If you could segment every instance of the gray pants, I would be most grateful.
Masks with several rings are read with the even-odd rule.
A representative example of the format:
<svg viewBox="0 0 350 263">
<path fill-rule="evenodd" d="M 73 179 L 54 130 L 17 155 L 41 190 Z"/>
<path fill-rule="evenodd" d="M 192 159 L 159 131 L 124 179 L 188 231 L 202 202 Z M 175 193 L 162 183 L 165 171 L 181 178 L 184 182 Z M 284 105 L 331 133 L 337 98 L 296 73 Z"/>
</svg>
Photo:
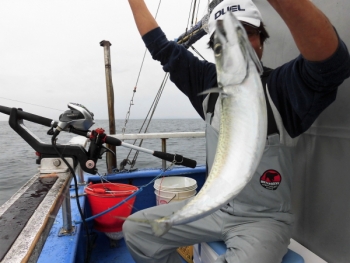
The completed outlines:
<svg viewBox="0 0 350 263">
<path fill-rule="evenodd" d="M 287 250 L 291 236 L 291 231 L 290 226 L 276 220 L 265 218 L 258 218 L 236 217 L 220 210 L 206 217 L 191 223 L 172 227 L 169 232 L 161 237 L 157 237 L 153 235 L 150 225 L 144 222 L 162 217 L 167 216 L 180 209 L 187 201 L 182 202 L 175 202 L 171 204 L 157 206 L 133 214 L 129 217 L 136 221 L 127 220 L 124 222 L 123 229 L 125 240 L 129 250 L 136 263 L 181 263 L 179 256 L 176 250 L 179 247 L 191 245 L 198 243 L 222 240 L 226 242 L 227 252 L 216 260 L 217 263 L 280 263 Z"/>
</svg>

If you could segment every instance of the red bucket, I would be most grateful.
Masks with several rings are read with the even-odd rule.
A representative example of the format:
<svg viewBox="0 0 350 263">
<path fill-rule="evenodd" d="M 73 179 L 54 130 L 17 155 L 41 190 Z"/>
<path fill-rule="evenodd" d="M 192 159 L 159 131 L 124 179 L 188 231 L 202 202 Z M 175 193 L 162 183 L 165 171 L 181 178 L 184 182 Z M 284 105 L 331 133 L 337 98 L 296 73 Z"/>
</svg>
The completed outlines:
<svg viewBox="0 0 350 263">
<path fill-rule="evenodd" d="M 90 183 L 85 189 L 87 196 L 93 215 L 96 215 L 112 207 L 121 202 L 139 189 L 135 186 L 126 184 L 110 183 L 102 183 L 94 184 Z M 123 217 L 124 218 L 128 217 L 131 213 L 134 202 L 136 196 L 134 196 L 113 210 L 105 214 L 94 219 L 94 228 L 99 231 L 104 232 L 118 232 L 122 231 L 122 226 L 124 221 Z"/>
</svg>

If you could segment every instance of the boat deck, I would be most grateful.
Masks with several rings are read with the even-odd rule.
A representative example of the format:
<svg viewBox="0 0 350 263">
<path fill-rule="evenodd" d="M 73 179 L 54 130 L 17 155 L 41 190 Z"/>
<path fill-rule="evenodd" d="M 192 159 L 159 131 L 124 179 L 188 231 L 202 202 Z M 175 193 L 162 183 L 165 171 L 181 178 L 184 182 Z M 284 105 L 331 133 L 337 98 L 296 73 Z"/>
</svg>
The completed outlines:
<svg viewBox="0 0 350 263">
<path fill-rule="evenodd" d="M 92 215 L 88 199 L 83 195 L 79 197 L 80 204 L 88 221 L 87 223 L 91 247 L 87 248 L 87 237 L 85 229 L 80 222 L 81 218 L 76 201 L 75 194 L 74 184 L 70 183 L 69 194 L 72 220 L 74 227 L 74 232 L 68 235 L 62 235 L 62 227 L 65 221 L 62 211 L 62 207 L 57 211 L 62 199 L 64 182 L 68 182 L 67 174 L 59 177 L 60 183 L 54 185 L 26 225 L 24 230 L 11 248 L 10 252 L 6 256 L 5 262 L 34 262 L 45 263 L 49 262 L 72 263 L 81 263 L 86 262 L 86 258 L 89 258 L 89 262 L 94 263 L 116 262 L 117 263 L 130 263 L 134 262 L 126 247 L 124 239 L 118 240 L 112 240 L 106 234 L 95 229 L 93 220 L 88 220 Z M 114 183 L 131 184 L 143 188 L 136 197 L 134 208 L 132 212 L 156 205 L 156 198 L 153 183 L 150 183 L 154 178 L 162 173 L 162 169 L 149 169 L 106 176 L 104 179 Z M 194 169 L 186 168 L 177 168 L 166 172 L 162 175 L 171 176 L 184 176 L 194 178 L 197 182 L 198 190 L 203 186 L 206 174 L 205 166 L 198 166 Z M 304 257 L 305 262 L 324 263 L 324 261 L 313 253 L 293 240 L 291 240 L 290 248 Z M 20 200 L 22 196 L 28 196 L 28 190 L 30 194 L 31 181 L 35 182 L 37 176 L 34 176 L 32 180 L 17 193 L 5 206 L 1 207 L 0 212 L 8 207 L 12 205 L 12 200 Z M 102 179 L 97 176 L 85 175 L 85 182 L 100 183 Z M 78 190 L 78 194 L 84 194 L 84 189 L 85 185 L 81 185 Z M 48 204 L 54 203 L 54 207 Z M 45 233 L 47 228 L 48 235 Z M 35 228 L 39 227 L 40 231 Z M 8 260 L 10 255 L 11 261 Z"/>
<path fill-rule="evenodd" d="M 80 219 L 75 198 L 71 198 L 72 217 L 73 223 L 76 228 L 75 234 L 66 236 L 58 236 L 59 231 L 62 226 L 62 213 L 59 211 L 39 258 L 37 263 L 47 263 L 55 259 L 55 262 L 83 262 L 87 254 L 85 231 L 81 224 L 74 224 L 74 222 L 79 222 Z M 93 228 L 93 221 L 88 222 L 90 238 L 93 242 L 90 257 L 90 262 L 99 262 L 97 263 L 112 262 L 128 263 L 134 262 L 127 250 L 125 243 L 123 239 L 117 241 L 109 239 L 104 233 L 98 231 Z M 139 187 L 148 184 L 154 177 L 159 175 L 163 171 L 155 169 L 112 175 L 105 178 L 112 183 L 119 183 L 132 184 Z M 171 170 L 164 173 L 168 176 L 185 176 L 193 178 L 197 180 L 198 189 L 200 189 L 204 183 L 205 177 L 205 166 L 199 166 L 194 169 L 186 168 L 180 168 Z M 156 198 L 154 192 L 153 184 L 144 188 L 136 197 L 134 206 L 134 210 L 139 210 L 156 205 Z M 84 207 L 87 219 L 92 215 L 85 196 L 79 197 L 81 206 Z M 91 176 L 86 178 L 88 182 L 98 183 L 102 181 L 98 176 Z M 71 196 L 75 195 L 73 184 L 71 187 Z M 83 185 L 79 189 L 79 193 L 83 193 Z"/>
</svg>

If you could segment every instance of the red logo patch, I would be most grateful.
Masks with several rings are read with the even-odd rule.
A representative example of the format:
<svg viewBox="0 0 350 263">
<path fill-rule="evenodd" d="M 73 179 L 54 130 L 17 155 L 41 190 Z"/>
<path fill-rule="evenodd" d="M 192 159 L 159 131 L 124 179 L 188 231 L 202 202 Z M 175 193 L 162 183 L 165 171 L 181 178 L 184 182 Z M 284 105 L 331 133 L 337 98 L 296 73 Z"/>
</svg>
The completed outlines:
<svg viewBox="0 0 350 263">
<path fill-rule="evenodd" d="M 276 190 L 280 184 L 282 179 L 282 178 L 279 172 L 275 170 L 270 169 L 270 170 L 265 171 L 263 174 L 260 178 L 260 183 L 265 189 L 272 190 Z"/>
</svg>

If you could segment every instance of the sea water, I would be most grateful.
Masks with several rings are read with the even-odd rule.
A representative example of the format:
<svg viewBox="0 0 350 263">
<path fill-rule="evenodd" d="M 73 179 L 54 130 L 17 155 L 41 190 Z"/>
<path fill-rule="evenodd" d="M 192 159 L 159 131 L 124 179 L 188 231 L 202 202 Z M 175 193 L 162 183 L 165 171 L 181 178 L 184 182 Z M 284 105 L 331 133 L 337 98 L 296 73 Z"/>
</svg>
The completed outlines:
<svg viewBox="0 0 350 263">
<path fill-rule="evenodd" d="M 10 127 L 7 121 L 0 121 L 0 206 L 4 203 L 23 185 L 38 172 L 38 166 L 36 162 L 37 157 L 34 150 Z M 185 157 L 196 160 L 198 164 L 205 164 L 205 138 L 171 138 L 167 139 L 166 150 L 169 153 L 182 155 Z M 148 128 L 148 133 L 177 132 L 195 132 L 204 131 L 205 127 L 204 121 L 200 119 L 153 119 Z M 147 153 L 139 152 L 134 168 L 157 167 L 162 167 L 162 160 L 161 160 Z M 48 127 L 25 121 L 25 126 L 35 134 L 42 142 L 51 144 L 51 136 L 47 135 Z M 121 161 L 127 158 L 133 160 L 136 152 L 123 147 L 116 147 L 118 169 Z M 156 151 L 161 151 L 161 139 L 148 139 L 143 141 L 141 147 Z M 145 120 L 130 120 L 127 123 L 125 133 L 138 133 Z M 90 129 L 103 128 L 108 135 L 109 131 L 109 124 L 108 120 L 96 120 L 96 122 Z M 57 143 L 62 144 L 68 143 L 69 140 L 76 135 L 64 132 L 61 132 L 58 137 Z M 105 155 L 98 162 L 97 167 L 101 175 L 107 173 Z M 119 134 L 124 126 L 124 120 L 116 120 L 116 133 Z M 132 144 L 135 142 L 127 140 L 126 143 Z M 140 141 L 138 140 L 135 145 L 139 146 Z"/>
</svg>

